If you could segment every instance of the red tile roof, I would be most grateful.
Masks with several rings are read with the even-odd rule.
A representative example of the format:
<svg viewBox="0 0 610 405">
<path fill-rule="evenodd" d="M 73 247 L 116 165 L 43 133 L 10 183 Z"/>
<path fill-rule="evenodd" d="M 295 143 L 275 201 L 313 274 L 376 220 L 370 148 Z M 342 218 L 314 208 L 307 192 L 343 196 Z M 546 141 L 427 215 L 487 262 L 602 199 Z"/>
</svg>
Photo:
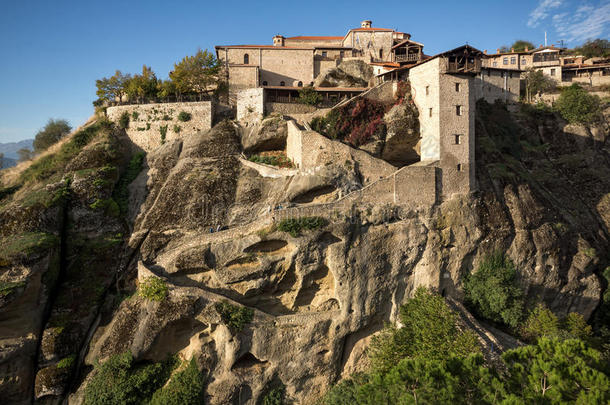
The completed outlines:
<svg viewBox="0 0 610 405">
<path fill-rule="evenodd" d="M 292 37 L 288 37 L 284 39 L 295 40 L 313 41 L 318 40 L 341 40 L 345 37 L 339 36 L 296 36 Z"/>
<path fill-rule="evenodd" d="M 350 30 L 353 31 L 384 31 L 391 32 L 395 31 L 393 29 L 379 28 L 364 28 L 360 27 L 362 28 L 357 28 Z"/>
<path fill-rule="evenodd" d="M 229 45 L 221 46 L 223 45 L 219 45 L 214 47 L 217 49 L 224 48 L 255 48 L 270 49 L 284 49 L 305 50 L 312 50 L 315 48 L 293 47 L 282 46 L 268 45 Z"/>
</svg>

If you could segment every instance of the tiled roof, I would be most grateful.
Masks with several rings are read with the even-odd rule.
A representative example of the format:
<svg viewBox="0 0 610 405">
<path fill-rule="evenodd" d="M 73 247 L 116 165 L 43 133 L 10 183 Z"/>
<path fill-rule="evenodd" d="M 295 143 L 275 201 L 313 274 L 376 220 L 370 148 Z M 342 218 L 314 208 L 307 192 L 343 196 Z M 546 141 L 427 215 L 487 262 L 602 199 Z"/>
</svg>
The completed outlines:
<svg viewBox="0 0 610 405">
<path fill-rule="evenodd" d="M 313 41 L 318 40 L 341 40 L 345 37 L 339 36 L 296 36 L 292 37 L 288 37 L 284 39 L 295 40 Z"/>
<path fill-rule="evenodd" d="M 315 48 L 293 47 L 282 46 L 266 45 L 219 45 L 214 47 L 217 49 L 222 48 L 252 48 L 259 49 L 257 48 L 268 49 L 283 49 L 306 50 L 312 50 Z"/>
</svg>

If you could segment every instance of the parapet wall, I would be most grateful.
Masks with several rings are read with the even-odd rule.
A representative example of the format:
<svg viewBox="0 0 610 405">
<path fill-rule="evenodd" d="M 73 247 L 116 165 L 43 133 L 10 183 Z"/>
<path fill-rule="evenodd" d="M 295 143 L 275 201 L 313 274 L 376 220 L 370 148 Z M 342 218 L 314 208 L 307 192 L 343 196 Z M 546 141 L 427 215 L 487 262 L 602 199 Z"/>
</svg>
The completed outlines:
<svg viewBox="0 0 610 405">
<path fill-rule="evenodd" d="M 200 102 L 164 103 L 133 105 L 126 105 L 107 108 L 107 117 L 116 123 L 126 111 L 129 115 L 129 124 L 126 130 L 128 136 L 133 143 L 145 151 L 151 151 L 162 144 L 161 128 L 166 128 L 165 141 L 183 138 L 199 131 L 206 131 L 212 128 L 214 104 L 210 101 Z M 185 122 L 179 120 L 178 115 L 182 112 L 190 114 L 192 118 Z"/>
<path fill-rule="evenodd" d="M 294 114 L 307 114 L 316 112 L 318 109 L 314 106 L 298 103 L 285 103 L 269 102 L 265 102 L 265 113 L 269 114 L 274 112 L 277 113 L 289 115 Z"/>
</svg>

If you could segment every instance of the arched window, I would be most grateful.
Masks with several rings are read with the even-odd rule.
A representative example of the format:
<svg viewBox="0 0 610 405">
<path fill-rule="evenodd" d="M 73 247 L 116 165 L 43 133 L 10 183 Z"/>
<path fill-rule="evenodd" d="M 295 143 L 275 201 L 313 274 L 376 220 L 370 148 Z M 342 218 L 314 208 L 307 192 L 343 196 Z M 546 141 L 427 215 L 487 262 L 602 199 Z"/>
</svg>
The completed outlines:
<svg viewBox="0 0 610 405">
<path fill-rule="evenodd" d="M 383 49 L 380 49 L 379 52 L 379 58 L 382 59 L 383 59 Z"/>
<path fill-rule="evenodd" d="M 268 82 L 267 81 L 263 81 L 262 84 L 263 86 L 267 86 L 268 84 Z"/>
<path fill-rule="evenodd" d="M 249 56 L 248 54 L 244 54 L 244 64 L 249 64 Z"/>
<path fill-rule="evenodd" d="M 280 86 L 285 86 L 285 82 L 283 81 L 281 81 L 280 84 Z"/>
<path fill-rule="evenodd" d="M 303 82 L 301 81 L 299 81 L 297 86 L 299 87 L 303 87 Z"/>
</svg>

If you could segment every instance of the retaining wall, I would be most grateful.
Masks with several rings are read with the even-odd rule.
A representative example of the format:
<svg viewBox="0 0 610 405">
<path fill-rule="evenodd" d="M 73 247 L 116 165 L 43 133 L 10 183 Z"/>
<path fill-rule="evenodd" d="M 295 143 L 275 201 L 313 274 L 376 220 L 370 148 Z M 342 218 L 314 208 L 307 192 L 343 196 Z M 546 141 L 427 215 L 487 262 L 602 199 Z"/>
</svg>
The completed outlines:
<svg viewBox="0 0 610 405">
<path fill-rule="evenodd" d="M 183 138 L 199 131 L 206 131 L 212 128 L 214 105 L 210 100 L 200 102 L 163 103 L 128 105 L 108 107 L 107 115 L 110 120 L 117 122 L 126 111 L 129 115 L 129 124 L 126 130 L 128 136 L 133 143 L 145 151 L 151 151 L 162 144 L 161 127 L 167 127 L 165 141 Z M 191 119 L 185 122 L 179 121 L 178 116 L 182 111 L 191 114 Z"/>
</svg>

